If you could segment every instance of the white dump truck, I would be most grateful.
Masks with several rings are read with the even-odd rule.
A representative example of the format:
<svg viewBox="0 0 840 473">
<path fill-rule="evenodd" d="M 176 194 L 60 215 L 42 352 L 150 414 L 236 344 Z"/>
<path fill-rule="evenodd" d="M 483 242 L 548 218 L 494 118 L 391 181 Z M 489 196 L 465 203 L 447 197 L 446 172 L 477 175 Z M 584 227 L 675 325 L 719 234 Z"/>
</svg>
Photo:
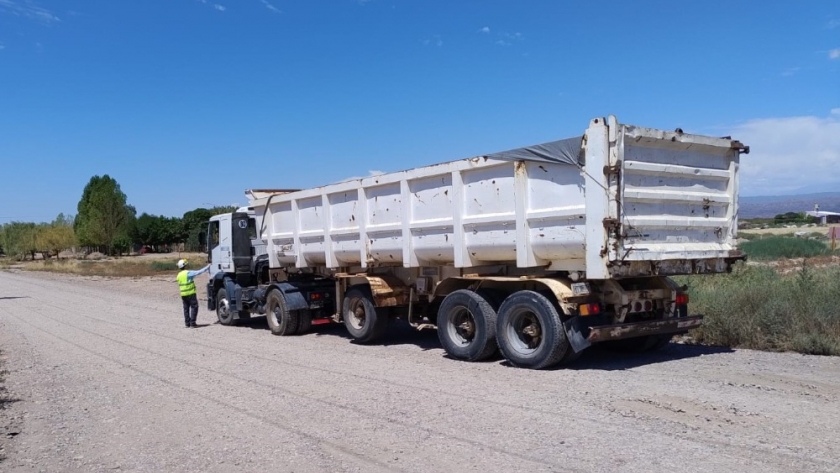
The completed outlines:
<svg viewBox="0 0 840 473">
<path fill-rule="evenodd" d="M 539 369 L 570 361 L 591 344 L 609 342 L 637 350 L 650 350 L 666 345 L 673 335 L 700 326 L 703 317 L 687 313 L 688 295 L 668 275 L 727 272 L 743 255 L 736 248 L 739 157 L 750 149 L 736 140 L 665 131 L 621 124 L 613 117 L 592 119 L 583 136 L 303 190 L 249 190 L 250 205 L 234 213 L 214 216 L 209 225 L 208 249 L 212 265 L 207 300 L 222 324 L 234 324 L 242 318 L 265 314 L 272 333 L 280 335 L 300 334 L 319 323 L 342 322 L 356 342 L 370 343 L 382 338 L 391 319 L 400 318 L 419 329 L 436 327 L 443 347 L 451 358 L 470 361 L 488 359 L 498 352 L 514 366 Z"/>
</svg>

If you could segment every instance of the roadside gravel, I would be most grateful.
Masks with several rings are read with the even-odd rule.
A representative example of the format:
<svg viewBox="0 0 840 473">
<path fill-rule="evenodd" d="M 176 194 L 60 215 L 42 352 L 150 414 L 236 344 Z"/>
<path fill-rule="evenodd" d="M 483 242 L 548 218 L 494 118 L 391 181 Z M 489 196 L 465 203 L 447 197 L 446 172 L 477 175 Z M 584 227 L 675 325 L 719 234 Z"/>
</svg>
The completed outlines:
<svg viewBox="0 0 840 473">
<path fill-rule="evenodd" d="M 384 344 L 362 346 L 350 342 L 341 326 L 316 327 L 312 333 L 296 337 L 273 337 L 260 317 L 241 327 L 221 327 L 202 304 L 198 330 L 184 329 L 176 284 L 168 278 L 112 279 L 0 271 L 0 354 L 7 370 L 5 385 L 14 401 L 0 408 L 0 470 L 5 472 L 74 471 L 84 472 L 381 471 L 437 472 L 442 471 L 737 471 L 741 472 L 840 471 L 840 359 L 672 344 L 659 354 L 626 356 L 594 349 L 569 369 L 536 372 L 507 367 L 503 362 L 465 363 L 446 359 L 433 331 L 418 333 L 394 323 Z"/>
</svg>

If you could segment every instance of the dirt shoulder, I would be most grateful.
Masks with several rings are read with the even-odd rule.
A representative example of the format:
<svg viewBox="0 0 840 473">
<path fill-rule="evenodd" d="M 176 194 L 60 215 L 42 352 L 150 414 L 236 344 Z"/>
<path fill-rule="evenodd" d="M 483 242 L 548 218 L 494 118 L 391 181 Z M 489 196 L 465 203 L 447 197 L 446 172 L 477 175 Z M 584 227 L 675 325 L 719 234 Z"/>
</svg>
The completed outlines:
<svg viewBox="0 0 840 473">
<path fill-rule="evenodd" d="M 23 421 L 21 417 L 14 412 L 11 408 L 13 404 L 17 401 L 13 393 L 9 392 L 6 386 L 6 377 L 8 373 L 6 369 L 6 354 L 0 348 L 0 465 L 7 459 L 7 452 L 14 438 L 21 433 Z"/>
</svg>

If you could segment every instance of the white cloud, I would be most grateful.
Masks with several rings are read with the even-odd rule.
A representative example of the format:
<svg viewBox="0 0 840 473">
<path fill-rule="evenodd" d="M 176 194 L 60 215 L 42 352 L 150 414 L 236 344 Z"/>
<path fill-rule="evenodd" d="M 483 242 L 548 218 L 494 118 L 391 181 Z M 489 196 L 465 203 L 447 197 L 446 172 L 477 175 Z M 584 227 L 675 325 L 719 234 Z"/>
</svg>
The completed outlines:
<svg viewBox="0 0 840 473">
<path fill-rule="evenodd" d="M 0 11 L 8 11 L 14 15 L 29 18 L 47 24 L 55 23 L 61 21 L 58 17 L 49 10 L 39 6 L 34 1 L 28 0 L 22 2 L 13 0 L 0 0 Z"/>
<path fill-rule="evenodd" d="M 423 44 L 427 46 L 432 45 L 439 47 L 443 46 L 443 41 L 441 36 L 439 35 L 434 35 L 431 39 L 427 39 L 423 41 Z"/>
<path fill-rule="evenodd" d="M 827 27 L 830 29 L 837 28 L 835 27 L 840 27 L 840 19 L 833 19 L 829 21 Z"/>
<path fill-rule="evenodd" d="M 524 37 L 520 32 L 511 33 L 503 32 L 498 35 L 499 39 L 495 41 L 495 44 L 502 46 L 510 46 L 517 42 L 524 41 Z"/>
<path fill-rule="evenodd" d="M 840 59 L 840 48 L 837 48 L 833 49 L 828 52 L 829 58 L 833 60 L 838 59 Z"/>
<path fill-rule="evenodd" d="M 802 69 L 799 67 L 792 67 L 784 70 L 781 75 L 787 77 L 792 76 L 799 72 Z"/>
<path fill-rule="evenodd" d="M 485 26 L 478 30 L 478 32 L 486 34 L 489 34 L 490 32 L 490 28 L 487 26 Z"/>
<path fill-rule="evenodd" d="M 218 4 L 215 4 L 213 5 L 216 10 L 223 12 L 226 10 L 226 7 L 222 5 Z"/>
<path fill-rule="evenodd" d="M 282 11 L 280 10 L 272 4 L 267 0 L 260 0 L 260 1 L 266 8 L 275 13 L 282 13 Z"/>
<path fill-rule="evenodd" d="M 751 147 L 751 153 L 741 157 L 741 190 L 744 195 L 776 195 L 788 193 L 820 192 L 832 188 L 840 189 L 840 117 L 840 108 L 833 108 L 827 117 L 807 116 L 753 119 L 736 126 L 731 132 L 732 137 Z"/>
</svg>

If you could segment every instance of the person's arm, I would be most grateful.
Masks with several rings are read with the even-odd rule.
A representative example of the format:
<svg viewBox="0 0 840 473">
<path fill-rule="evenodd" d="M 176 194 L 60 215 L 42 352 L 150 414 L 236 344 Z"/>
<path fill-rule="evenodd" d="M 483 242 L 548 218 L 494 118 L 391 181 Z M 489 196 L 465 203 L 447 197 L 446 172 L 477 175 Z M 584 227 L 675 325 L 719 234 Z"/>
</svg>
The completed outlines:
<svg viewBox="0 0 840 473">
<path fill-rule="evenodd" d="M 190 280 L 197 276 L 206 272 L 210 269 L 210 265 L 208 263 L 208 265 L 199 270 L 193 271 L 188 271 L 188 272 L 187 276 Z"/>
</svg>

